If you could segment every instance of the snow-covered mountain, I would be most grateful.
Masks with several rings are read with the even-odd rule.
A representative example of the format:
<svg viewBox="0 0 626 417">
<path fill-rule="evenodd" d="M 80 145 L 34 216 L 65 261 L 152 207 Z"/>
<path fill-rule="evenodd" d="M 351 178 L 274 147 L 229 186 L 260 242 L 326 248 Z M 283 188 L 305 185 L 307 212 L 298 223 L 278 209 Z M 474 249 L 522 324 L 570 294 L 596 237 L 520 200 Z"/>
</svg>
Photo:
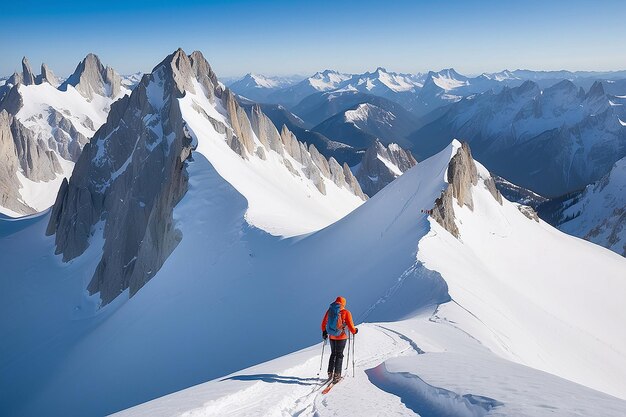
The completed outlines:
<svg viewBox="0 0 626 417">
<path fill-rule="evenodd" d="M 286 88 L 295 84 L 301 81 L 302 77 L 298 76 L 290 76 L 286 77 L 274 76 L 270 77 L 259 74 L 248 73 L 242 78 L 227 85 L 231 90 L 239 95 L 254 101 L 265 103 L 270 95 L 280 89 Z"/>
<path fill-rule="evenodd" d="M 0 156 L 5 161 L 0 176 L 0 212 L 14 216 L 29 214 L 47 209 L 52 205 L 63 178 L 69 177 L 84 145 L 106 119 L 111 103 L 130 91 L 122 84 L 120 76 L 110 67 L 105 67 L 95 55 L 89 54 L 77 67 L 74 73 L 61 84 L 44 63 L 39 76 L 34 75 L 26 58 L 22 60 L 23 72 L 14 74 L 4 87 L 8 88 L 5 98 L 0 103 L 0 128 L 3 132 Z"/>
<path fill-rule="evenodd" d="M 315 73 L 313 76 L 309 77 L 294 85 L 274 92 L 267 97 L 266 101 L 272 103 L 281 104 L 289 108 L 291 108 L 307 97 L 313 94 L 334 90 L 340 87 L 351 75 L 342 73 L 332 70 L 323 70 L 325 71 Z"/>
<path fill-rule="evenodd" d="M 319 132 L 334 140 L 342 142 L 357 148 L 367 148 L 377 139 L 386 144 L 395 142 L 405 147 L 413 145 L 407 139 L 419 126 L 418 121 L 415 116 L 396 103 L 376 96 L 370 96 L 359 100 L 364 102 L 347 108 L 317 125 L 312 130 Z"/>
<path fill-rule="evenodd" d="M 317 252 L 316 259 L 301 266 L 305 278 L 317 276 L 319 266 L 331 264 L 348 274 L 338 273 L 331 290 L 310 292 L 308 279 L 300 280 L 295 295 L 299 303 L 293 315 L 313 310 L 304 321 L 293 320 L 313 332 L 317 331 L 325 300 L 338 292 L 347 296 L 349 308 L 362 324 L 356 339 L 355 379 L 348 377 L 327 396 L 320 395 L 318 378 L 321 348 L 317 345 L 120 413 L 120 416 L 199 415 L 368 415 L 374 413 L 406 415 L 569 415 L 600 412 L 604 415 L 619 416 L 626 410 L 623 352 L 614 350 L 624 340 L 620 327 L 626 318 L 615 290 L 623 291 L 625 260 L 605 249 L 565 235 L 541 221 L 527 217 L 528 211 L 499 197 L 488 171 L 472 161 L 469 149 L 456 142 L 440 153 L 417 165 L 344 219 L 294 245 L 309 249 L 334 242 L 333 248 L 345 248 L 344 243 L 351 241 L 350 250 Z M 357 270 L 344 268 L 361 255 Z M 325 277 L 320 275 L 312 285 L 324 288 Z M 422 207 L 431 208 L 433 216 L 422 213 Z M 612 320 L 597 320 L 607 313 Z M 398 276 L 388 272 L 395 265 Z"/>
<path fill-rule="evenodd" d="M 391 390 L 373 371 L 410 372 L 427 383 L 463 395 L 490 396 L 504 411 L 546 405 L 565 413 L 573 403 L 556 400 L 566 393 L 576 393 L 577 405 L 623 411 L 624 402 L 543 373 L 539 369 L 620 398 L 626 398 L 623 324 L 626 320 L 621 304 L 626 260 L 602 247 L 565 235 L 499 196 L 488 172 L 473 161 L 467 147 L 457 142 L 410 170 L 349 214 L 312 234 L 285 239 L 264 232 L 268 225 L 306 222 L 314 213 L 303 206 L 293 210 L 300 186 L 322 207 L 324 199 L 306 180 L 289 184 L 290 199 L 281 199 L 266 186 L 282 171 L 280 159 L 270 150 L 265 161 L 241 145 L 242 155 L 233 151 L 232 143 L 243 141 L 216 133 L 210 119 L 220 117 L 227 128 L 238 113 L 216 111 L 222 99 L 233 109 L 227 90 L 221 98 L 204 96 L 210 77 L 182 77 L 202 67 L 197 53 L 185 60 L 181 51 L 154 69 L 127 99 L 121 100 L 114 108 L 140 102 L 142 94 L 152 98 L 162 114 L 184 116 L 175 131 L 160 116 L 135 115 L 148 123 L 146 134 L 157 142 L 130 142 L 131 161 L 112 152 L 123 136 L 102 142 L 114 125 L 107 124 L 78 162 L 90 161 L 87 155 L 105 145 L 103 164 L 116 163 L 109 170 L 122 173 L 108 185 L 104 198 L 92 193 L 91 201 L 103 202 L 109 214 L 87 230 L 72 225 L 70 234 L 89 243 L 83 254 L 64 264 L 54 255 L 55 239 L 41 238 L 49 220 L 54 223 L 55 213 L 42 215 L 21 226 L 12 221 L 11 232 L 1 240 L 0 260 L 6 271 L 0 278 L 0 312 L 16 318 L 2 323 L 0 398 L 9 415 L 101 415 L 280 356 L 312 344 L 319 336 L 319 320 L 329 299 L 345 294 L 357 322 L 393 321 L 422 314 L 412 322 L 364 327 L 357 340 L 357 369 L 361 385 L 376 396 L 358 395 L 363 406 L 377 407 L 369 398 L 400 404 L 398 390 Z M 100 296 L 84 294 L 92 272 L 100 269 L 111 238 L 122 251 L 109 255 L 105 270 L 117 263 L 116 256 L 132 254 L 134 232 L 143 220 L 163 215 L 165 203 L 175 205 L 171 222 L 149 223 L 137 259 L 124 260 L 121 268 L 141 269 L 159 237 L 173 233 L 178 242 L 159 270 L 130 300 L 125 294 L 98 309 Z M 157 212 L 149 193 L 141 192 L 161 174 L 149 167 L 155 151 L 171 157 L 174 164 L 183 163 L 179 153 L 188 139 L 191 157 L 182 164 L 188 175 L 188 187 L 180 201 L 158 198 L 161 209 Z M 198 405 L 216 399 L 204 414 L 238 413 L 227 406 L 220 412 L 211 406 L 227 393 L 216 380 Z M 293 371 L 312 379 L 320 358 L 310 350 L 294 356 L 304 366 Z M 134 221 L 122 243 L 110 228 L 128 216 Z M 77 205 L 65 197 L 79 224 L 97 207 L 73 211 Z M 396 362 L 389 357 L 408 348 L 423 355 Z M 251 404 L 251 414 L 264 414 L 280 402 Z M 419 366 L 421 362 L 446 371 L 447 378 L 439 379 Z M 511 394 L 497 387 L 516 386 L 530 381 L 529 390 Z M 298 405 L 319 397 L 305 393 L 284 401 Z M 551 395 L 547 405 L 530 399 L 537 390 Z M 284 317 L 284 327 L 268 326 L 268 318 Z M 283 360 L 262 369 L 286 372 Z M 111 276 L 102 275 L 99 289 L 103 292 Z M 77 168 L 69 186 L 76 185 L 82 169 Z M 164 127 L 163 137 L 149 133 Z M 176 90 L 172 80 L 177 80 L 185 91 Z M 327 207 L 338 207 L 335 199 L 329 199 Z M 163 188 L 172 189 L 167 174 Z M 113 193 L 125 184 L 126 194 Z M 274 215 L 284 204 L 289 211 Z M 335 220 L 346 213 L 336 210 Z M 140 181 L 145 187 L 128 186 Z M 256 149 L 264 145 L 255 138 Z"/>
<path fill-rule="evenodd" d="M 621 158 L 613 167 L 609 173 L 594 183 L 589 185 L 582 191 L 551 201 L 546 202 L 539 207 L 540 214 L 544 219 L 557 227 L 564 232 L 590 241 L 614 251 L 626 257 L 626 158 Z"/>
<path fill-rule="evenodd" d="M 80 256 L 90 246 L 90 237 L 99 227 L 103 229 L 104 252 L 88 288 L 91 293 L 100 293 L 103 303 L 108 303 L 129 287 L 131 297 L 155 274 L 180 241 L 179 232 L 174 228 L 173 208 L 187 191 L 189 180 L 185 163 L 194 148 L 199 159 L 203 155 L 219 173 L 248 199 L 249 207 L 245 215 L 251 224 L 277 235 L 288 236 L 310 232 L 324 226 L 358 206 L 365 198 L 347 165 L 341 166 L 332 158 L 327 160 L 312 145 L 307 148 L 285 127 L 279 132 L 258 105 L 253 107 L 250 119 L 229 90 L 223 90 L 209 65 L 198 51 L 187 57 L 180 49 L 154 68 L 150 75 L 145 76 L 130 96 L 115 103 L 111 110 L 112 114 L 83 151 L 69 182 L 63 183 L 52 212 L 48 233 L 56 235 L 56 248 L 66 262 Z M 126 249 L 119 253 L 120 245 Z"/>
<path fill-rule="evenodd" d="M 395 143 L 391 143 L 387 146 L 383 145 L 379 140 L 375 140 L 373 144 L 367 149 L 361 161 L 357 166 L 353 167 L 353 171 L 364 193 L 371 197 L 412 167 L 417 163 L 412 154 Z"/>
<path fill-rule="evenodd" d="M 363 156 L 364 150 L 356 149 L 342 142 L 333 141 L 321 133 L 307 129 L 310 125 L 281 105 L 277 104 L 260 104 L 238 97 L 238 101 L 251 118 L 251 112 L 254 106 L 260 106 L 261 110 L 273 123 L 279 131 L 285 126 L 301 141 L 316 147 L 322 155 L 329 159 L 332 157 L 341 164 L 346 163 L 350 166 L 357 164 Z"/>
<path fill-rule="evenodd" d="M 132 93 L 112 103 L 107 119 L 84 147 L 69 181 L 63 181 L 52 210 L 22 219 L 0 219 L 0 317 L 10 318 L 0 321 L 0 403 L 6 415 L 100 416 L 276 358 L 280 359 L 240 373 L 137 411 L 147 413 L 217 415 L 239 414 L 362 415 L 370 411 L 429 414 L 419 404 L 451 404 L 448 413 L 534 415 L 593 411 L 618 416 L 626 409 L 626 341 L 623 330 L 626 259 L 597 245 L 566 235 L 537 218 L 532 209 L 502 199 L 489 172 L 473 159 L 468 145 L 455 141 L 404 173 L 368 200 L 348 166 L 326 158 L 284 126 L 279 131 L 258 105 L 241 107 L 234 93 L 222 86 L 202 54 L 177 50 L 144 76 Z M 319 341 L 319 323 L 327 304 L 339 294 L 346 296 L 356 320 L 362 330 L 357 336 L 355 391 L 348 391 L 350 379 L 335 389 L 357 396 L 344 403 L 327 400 L 306 389 L 319 365 L 318 347 L 282 357 Z M 79 86 L 98 101 L 99 85 Z M 255 381 L 249 389 L 246 380 L 266 379 L 275 390 Z M 78 91 L 68 82 L 66 91 Z"/>
<path fill-rule="evenodd" d="M 626 132 L 623 99 L 606 93 L 601 82 L 597 82 L 586 92 L 569 81 L 564 81 L 543 90 L 532 81 L 527 81 L 518 87 L 504 89 L 497 94 L 492 91 L 467 97 L 454 104 L 443 116 L 423 127 L 412 136 L 415 145 L 412 149 L 419 159 L 431 155 L 446 146 L 446 138 L 453 136 L 465 139 L 471 143 L 477 157 L 499 175 L 514 183 L 546 196 L 556 196 L 579 189 L 603 176 L 617 160 L 626 155 Z"/>
</svg>

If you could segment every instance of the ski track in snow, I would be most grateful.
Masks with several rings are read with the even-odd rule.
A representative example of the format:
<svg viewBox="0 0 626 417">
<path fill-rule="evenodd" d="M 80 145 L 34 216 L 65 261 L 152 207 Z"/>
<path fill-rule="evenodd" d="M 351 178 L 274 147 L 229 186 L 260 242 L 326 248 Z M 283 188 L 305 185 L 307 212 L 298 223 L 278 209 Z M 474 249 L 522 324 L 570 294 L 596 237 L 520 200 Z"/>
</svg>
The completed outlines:
<svg viewBox="0 0 626 417">
<path fill-rule="evenodd" d="M 315 416 L 319 417 L 336 415 L 335 406 L 337 401 L 356 382 L 359 386 L 359 395 L 363 395 L 362 390 L 375 391 L 380 390 L 374 385 L 367 383 L 366 372 L 383 364 L 385 360 L 395 357 L 420 354 L 425 353 L 410 338 L 397 331 L 381 325 L 361 326 L 367 332 L 376 332 L 375 337 L 382 339 L 376 345 L 376 350 L 364 357 L 358 349 L 355 367 L 355 378 L 352 377 L 352 361 L 350 357 L 349 370 L 345 373 L 345 366 L 348 352 L 344 350 L 344 380 L 327 395 L 322 395 L 322 387 L 325 386 L 322 376 L 325 372 L 330 347 L 326 344 L 322 373 L 319 378 L 314 377 L 317 373 L 320 360 L 319 354 L 310 358 L 302 364 L 284 371 L 281 376 L 274 374 L 236 375 L 221 379 L 220 382 L 229 380 L 254 381 L 252 385 L 245 389 L 209 402 L 201 407 L 182 413 L 180 417 L 229 416 L 256 416 L 261 408 L 264 416 Z M 250 398 L 259 398 L 261 401 L 245 401 Z M 401 406 L 402 415 L 407 413 Z M 368 385 L 367 389 L 362 385 Z M 356 413 L 352 415 L 364 415 Z"/>
</svg>

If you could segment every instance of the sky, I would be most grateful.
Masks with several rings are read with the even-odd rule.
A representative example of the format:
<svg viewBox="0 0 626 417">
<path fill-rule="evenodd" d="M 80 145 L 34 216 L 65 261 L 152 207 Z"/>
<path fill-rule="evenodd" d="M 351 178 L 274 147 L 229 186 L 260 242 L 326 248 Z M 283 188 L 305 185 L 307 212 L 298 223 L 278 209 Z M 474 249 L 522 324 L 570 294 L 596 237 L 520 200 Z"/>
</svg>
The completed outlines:
<svg viewBox="0 0 626 417">
<path fill-rule="evenodd" d="M 542 70 L 626 70 L 626 0 L 569 1 L 551 0 L 477 0 L 403 1 L 381 0 L 251 1 L 235 0 L 117 1 L 49 1 L 31 0 L 27 2 L 3 2 L 0 18 L 0 77 L 21 69 L 21 56 L 27 56 L 36 73 L 42 61 L 47 63 L 57 75 L 68 76 L 87 53 L 93 52 L 120 73 L 147 72 L 179 46 L 188 53 L 200 49 L 220 77 L 238 76 L 251 72 L 269 75 L 310 74 L 327 68 L 352 73 L 368 71 L 381 66 L 393 71 L 415 73 L 452 67 L 468 75 L 518 68 Z"/>
</svg>

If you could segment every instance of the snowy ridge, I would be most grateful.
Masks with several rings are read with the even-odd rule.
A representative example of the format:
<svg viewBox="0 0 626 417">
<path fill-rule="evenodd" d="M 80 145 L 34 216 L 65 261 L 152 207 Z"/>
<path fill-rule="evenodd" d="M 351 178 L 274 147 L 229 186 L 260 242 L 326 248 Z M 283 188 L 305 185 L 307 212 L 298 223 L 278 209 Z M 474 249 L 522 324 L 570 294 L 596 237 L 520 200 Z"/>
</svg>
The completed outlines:
<svg viewBox="0 0 626 417">
<path fill-rule="evenodd" d="M 363 224 L 368 223 L 368 230 L 361 230 L 357 245 L 362 249 L 377 240 L 376 247 L 385 252 L 388 237 L 393 236 L 393 253 L 411 253 L 414 262 L 372 303 L 363 303 L 369 279 L 377 274 L 364 264 L 355 277 L 343 276 L 332 291 L 348 295 L 348 307 L 359 319 L 375 322 L 361 325 L 356 340 L 356 378 L 347 377 L 327 396 L 320 395 L 316 375 L 320 361 L 320 344 L 122 412 L 119 416 L 174 415 L 369 415 L 372 411 L 405 415 L 499 415 L 568 416 L 578 412 L 620 417 L 626 409 L 626 371 L 623 360 L 623 333 L 619 330 L 626 320 L 620 299 L 626 285 L 622 278 L 626 265 L 624 259 L 604 249 L 566 235 L 541 222 L 529 219 L 513 203 L 496 201 L 486 184 L 490 174 L 477 163 L 478 180 L 471 190 L 473 209 L 453 203 L 460 239 L 456 238 L 418 210 L 431 203 L 441 188 L 449 159 L 459 151 L 458 141 L 439 154 L 417 165 L 341 221 L 301 241 L 305 245 L 332 237 L 339 246 Z M 309 320 L 314 327 L 324 312 L 319 306 L 320 315 Z M 529 252 L 528 257 L 519 255 L 519 248 Z M 561 297 L 565 287 L 569 297 Z"/>
</svg>

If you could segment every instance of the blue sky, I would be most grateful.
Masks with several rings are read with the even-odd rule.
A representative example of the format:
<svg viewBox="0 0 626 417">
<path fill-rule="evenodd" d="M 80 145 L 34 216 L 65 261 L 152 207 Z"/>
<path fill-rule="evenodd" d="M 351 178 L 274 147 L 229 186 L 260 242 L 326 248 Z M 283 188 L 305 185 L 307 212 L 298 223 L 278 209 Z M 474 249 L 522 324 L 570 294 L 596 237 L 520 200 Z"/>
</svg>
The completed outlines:
<svg viewBox="0 0 626 417">
<path fill-rule="evenodd" d="M 538 69 L 601 70 L 626 69 L 626 0 L 586 1 L 526 0 L 512 1 L 478 0 L 404 1 L 379 0 L 343 1 L 183 1 L 45 1 L 35 0 L 27 2 L 3 2 L 0 20 L 0 75 L 7 75 L 20 68 L 21 57 L 26 54 L 34 68 L 45 62 L 59 75 L 68 75 L 88 52 L 94 52 L 120 73 L 147 71 L 179 46 L 189 53 L 197 49 L 203 52 L 219 76 L 232 76 L 252 72 L 271 74 L 307 74 L 327 68 L 348 72 L 361 72 L 381 66 L 393 71 L 416 72 L 453 67 L 460 72 L 469 74 L 520 68 Z"/>
</svg>

